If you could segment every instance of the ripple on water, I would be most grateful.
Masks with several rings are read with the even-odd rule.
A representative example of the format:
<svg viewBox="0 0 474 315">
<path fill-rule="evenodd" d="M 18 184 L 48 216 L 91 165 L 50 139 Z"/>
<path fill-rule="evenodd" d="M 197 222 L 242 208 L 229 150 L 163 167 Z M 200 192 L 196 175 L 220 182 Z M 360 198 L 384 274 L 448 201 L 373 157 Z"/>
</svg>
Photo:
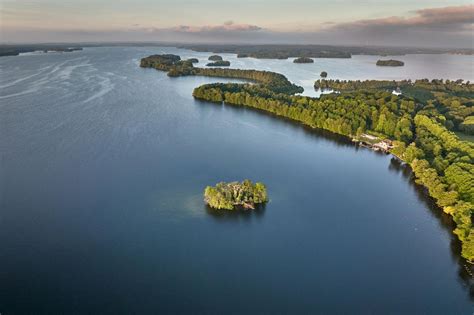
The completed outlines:
<svg viewBox="0 0 474 315">
<path fill-rule="evenodd" d="M 99 77 L 100 81 L 98 81 L 99 87 L 100 89 L 88 98 L 87 99 L 82 102 L 84 103 L 88 103 L 98 98 L 102 97 L 114 89 L 115 85 L 110 79 L 110 78 L 102 76 L 97 76 Z"/>
</svg>

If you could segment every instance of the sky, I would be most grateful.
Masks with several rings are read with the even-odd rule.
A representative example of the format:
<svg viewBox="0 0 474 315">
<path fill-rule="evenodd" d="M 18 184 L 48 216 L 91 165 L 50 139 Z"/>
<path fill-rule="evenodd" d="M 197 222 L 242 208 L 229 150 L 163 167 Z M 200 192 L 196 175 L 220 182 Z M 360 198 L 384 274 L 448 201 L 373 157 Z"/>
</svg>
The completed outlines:
<svg viewBox="0 0 474 315">
<path fill-rule="evenodd" d="M 327 0 L 323 1 L 317 0 L 219 0 L 176 0 L 170 1 L 154 0 L 0 0 L 0 43 L 57 42 L 141 41 L 220 43 L 277 43 L 300 44 L 367 45 L 410 46 L 429 47 L 473 48 L 474 8 L 473 1 L 405 0 Z"/>
</svg>

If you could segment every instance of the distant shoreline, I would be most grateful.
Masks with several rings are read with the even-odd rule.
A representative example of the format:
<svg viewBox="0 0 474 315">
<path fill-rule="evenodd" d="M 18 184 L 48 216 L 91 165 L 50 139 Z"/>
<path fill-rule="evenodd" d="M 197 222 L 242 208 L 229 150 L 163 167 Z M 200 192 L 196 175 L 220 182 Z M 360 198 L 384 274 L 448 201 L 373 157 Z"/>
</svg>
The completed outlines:
<svg viewBox="0 0 474 315">
<path fill-rule="evenodd" d="M 239 44 L 235 45 L 174 43 L 161 43 L 139 42 L 134 43 L 126 42 L 112 42 L 108 43 L 61 43 L 27 44 L 0 44 L 0 57 L 5 56 L 16 56 L 22 53 L 38 51 L 43 51 L 49 49 L 62 49 L 66 50 L 72 47 L 78 47 L 82 48 L 91 47 L 112 47 L 116 46 L 135 47 L 172 47 L 192 50 L 199 52 L 226 53 L 234 53 L 240 58 L 275 59 L 283 59 L 303 57 L 312 58 L 350 58 L 355 55 L 398 56 L 413 54 L 444 54 L 467 55 L 474 55 L 474 49 L 468 48 L 458 48 L 454 49 L 440 48 L 387 47 L 379 46 L 348 46 L 326 45 L 302 45 L 280 44 L 282 45 L 268 44 L 251 45 Z"/>
</svg>

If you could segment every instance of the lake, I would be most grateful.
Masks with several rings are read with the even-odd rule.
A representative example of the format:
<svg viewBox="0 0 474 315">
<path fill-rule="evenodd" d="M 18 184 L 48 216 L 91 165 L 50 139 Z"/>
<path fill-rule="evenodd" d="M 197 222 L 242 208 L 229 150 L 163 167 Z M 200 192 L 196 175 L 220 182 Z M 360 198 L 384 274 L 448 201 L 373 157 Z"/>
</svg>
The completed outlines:
<svg viewBox="0 0 474 315">
<path fill-rule="evenodd" d="M 191 95 L 194 87 L 224 79 L 197 77 L 168 78 L 164 72 L 138 67 L 140 58 L 161 52 L 199 58 L 201 67 L 211 53 L 159 47 L 99 47 L 71 53 L 32 54 L 0 58 L 0 314 L 43 313 L 233 313 L 237 314 L 268 313 L 375 313 L 472 314 L 471 281 L 466 263 L 459 257 L 459 243 L 451 232 L 452 223 L 411 180 L 411 171 L 387 155 L 354 146 L 349 140 L 326 132 L 312 130 L 252 110 L 195 101 Z M 474 56 L 436 55 L 414 55 L 395 57 L 406 62 L 403 68 L 376 68 L 377 56 L 355 56 L 351 59 L 316 59 L 314 64 L 293 64 L 291 60 L 236 59 L 235 55 L 222 54 L 236 67 L 269 70 L 285 74 L 291 81 L 304 86 L 306 95 L 315 95 L 312 86 L 322 70 L 329 72 L 329 78 L 352 79 L 391 79 L 444 78 L 473 80 Z M 264 208 L 251 212 L 224 212 L 208 210 L 202 201 L 204 187 L 222 181 L 241 180 L 247 178 L 267 184 L 270 201 Z"/>
</svg>

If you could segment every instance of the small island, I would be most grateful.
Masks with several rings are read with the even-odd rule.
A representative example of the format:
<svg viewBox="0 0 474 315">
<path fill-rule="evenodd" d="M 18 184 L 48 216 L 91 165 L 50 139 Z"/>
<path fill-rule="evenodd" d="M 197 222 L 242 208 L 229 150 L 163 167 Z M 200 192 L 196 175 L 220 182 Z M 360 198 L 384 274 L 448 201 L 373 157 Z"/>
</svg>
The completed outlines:
<svg viewBox="0 0 474 315">
<path fill-rule="evenodd" d="M 297 58 L 292 62 L 297 63 L 314 63 L 314 60 L 310 58 L 306 57 L 301 57 Z"/>
<path fill-rule="evenodd" d="M 326 71 L 322 71 L 320 74 L 320 77 L 325 78 L 329 75 L 328 74 Z"/>
<path fill-rule="evenodd" d="M 389 59 L 391 60 L 378 60 L 376 63 L 377 66 L 386 66 L 395 67 L 404 66 L 404 62 L 397 60 Z"/>
<path fill-rule="evenodd" d="M 45 53 L 52 52 L 69 52 L 80 51 L 84 49 L 81 47 L 52 47 L 54 48 L 49 48 L 43 49 L 44 54 Z"/>
<path fill-rule="evenodd" d="M 222 61 L 223 59 L 221 56 L 217 55 L 211 55 L 208 59 L 208 60 L 213 61 Z"/>
<path fill-rule="evenodd" d="M 211 67 L 225 67 L 230 66 L 230 62 L 228 61 L 227 61 L 219 60 L 221 61 L 217 61 L 206 64 L 206 66 Z"/>
<path fill-rule="evenodd" d="M 199 60 L 196 58 L 191 58 L 186 61 L 188 61 L 194 64 L 195 63 L 199 63 Z"/>
<path fill-rule="evenodd" d="M 217 209 L 235 210 L 240 208 L 243 209 L 255 209 L 256 205 L 264 203 L 268 201 L 266 189 L 265 185 L 260 182 L 254 184 L 249 180 L 247 179 L 241 182 L 236 182 L 238 181 L 228 183 L 222 182 L 213 187 L 211 186 L 206 186 L 204 193 L 204 202 L 212 208 Z"/>
</svg>

